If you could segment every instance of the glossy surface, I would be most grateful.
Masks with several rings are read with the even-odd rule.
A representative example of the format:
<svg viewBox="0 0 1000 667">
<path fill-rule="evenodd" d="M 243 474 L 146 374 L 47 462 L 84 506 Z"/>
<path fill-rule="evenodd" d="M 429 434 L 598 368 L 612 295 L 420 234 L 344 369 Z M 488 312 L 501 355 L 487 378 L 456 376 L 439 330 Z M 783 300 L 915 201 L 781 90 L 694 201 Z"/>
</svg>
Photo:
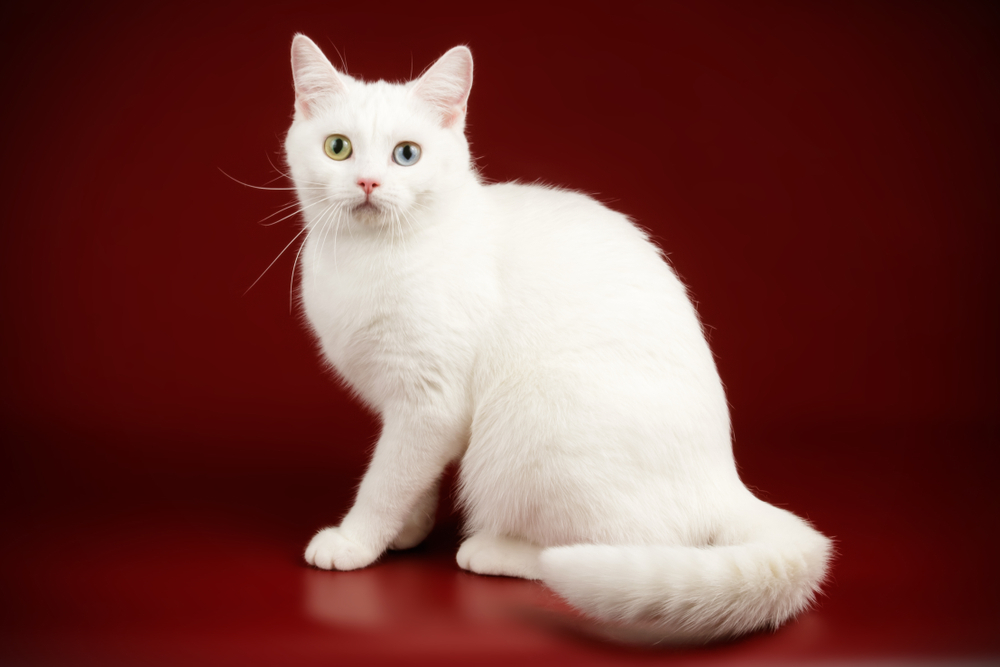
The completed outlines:
<svg viewBox="0 0 1000 667">
<path fill-rule="evenodd" d="M 994 661 L 1000 656 L 997 469 L 1000 392 L 997 232 L 1000 215 L 1000 104 L 997 9 L 990 3 L 572 3 L 408 3 L 250 2 L 20 4 L 0 20 L 5 160 L 0 167 L 0 665 L 661 664 L 799 664 L 839 662 Z M 310 571 L 300 558 L 311 533 L 345 513 L 379 426 L 323 370 L 290 292 L 298 229 L 290 192 L 247 189 L 222 173 L 255 186 L 287 188 L 280 152 L 293 104 L 288 48 L 300 30 L 367 79 L 404 80 L 456 44 L 470 44 L 477 63 L 468 126 L 477 165 L 489 180 L 543 181 L 594 193 L 648 228 L 695 296 L 732 406 L 741 476 L 766 498 L 810 518 L 839 544 L 832 579 L 818 608 L 777 632 L 700 650 L 622 648 L 588 638 L 592 629 L 535 583 L 471 576 L 454 566 L 459 520 L 446 504 L 429 544 L 354 574 Z"/>
<path fill-rule="evenodd" d="M 839 554 L 827 592 L 818 607 L 776 632 L 704 649 L 626 648 L 595 639 L 593 629 L 537 583 L 467 574 L 453 564 L 457 538 L 455 518 L 445 506 L 428 543 L 408 552 L 391 553 L 371 569 L 345 573 L 317 571 L 305 566 L 300 555 L 312 531 L 333 514 L 323 507 L 327 488 L 350 489 L 351 479 L 314 471 L 260 470 L 195 479 L 185 474 L 157 481 L 177 494 L 130 490 L 128 498 L 105 497 L 106 505 L 36 499 L 31 510 L 10 520 L 0 570 L 5 606 L 1 657 L 13 664 L 159 665 L 393 663 L 492 664 L 570 660 L 580 664 L 640 664 L 819 663 L 832 660 L 937 659 L 953 661 L 1000 657 L 998 590 L 994 557 L 1000 544 L 989 526 L 997 513 L 991 471 L 941 459 L 940 453 L 992 437 L 987 433 L 889 433 L 863 430 L 834 433 L 797 432 L 746 439 L 745 479 L 771 489 L 770 498 L 806 510 L 811 519 L 837 538 Z M 926 494 L 931 479 L 945 494 Z"/>
</svg>

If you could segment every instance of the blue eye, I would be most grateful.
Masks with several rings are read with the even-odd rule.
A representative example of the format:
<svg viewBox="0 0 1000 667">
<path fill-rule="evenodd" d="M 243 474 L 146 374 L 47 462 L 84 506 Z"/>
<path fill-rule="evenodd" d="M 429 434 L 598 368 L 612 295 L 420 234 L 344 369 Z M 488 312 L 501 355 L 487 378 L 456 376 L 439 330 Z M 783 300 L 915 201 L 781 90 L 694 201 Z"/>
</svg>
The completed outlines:
<svg viewBox="0 0 1000 667">
<path fill-rule="evenodd" d="M 412 142 L 402 142 L 396 146 L 393 152 L 393 160 L 398 164 L 402 166 L 411 166 L 419 160 L 421 154 L 421 150 L 419 146 Z"/>
</svg>

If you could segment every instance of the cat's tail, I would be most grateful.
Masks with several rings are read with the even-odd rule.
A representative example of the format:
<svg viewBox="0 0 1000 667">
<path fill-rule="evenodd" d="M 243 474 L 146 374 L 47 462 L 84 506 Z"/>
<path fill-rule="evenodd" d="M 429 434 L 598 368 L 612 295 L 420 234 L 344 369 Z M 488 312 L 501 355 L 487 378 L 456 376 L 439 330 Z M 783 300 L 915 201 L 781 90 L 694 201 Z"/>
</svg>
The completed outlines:
<svg viewBox="0 0 1000 667">
<path fill-rule="evenodd" d="M 762 502 L 744 527 L 748 540 L 740 544 L 701 547 L 576 545 L 544 549 L 540 558 L 543 581 L 566 600 L 590 616 L 616 627 L 641 633 L 643 639 L 671 642 L 705 642 L 764 628 L 774 628 L 810 605 L 825 578 L 832 548 L 831 541 L 795 515 Z"/>
</svg>

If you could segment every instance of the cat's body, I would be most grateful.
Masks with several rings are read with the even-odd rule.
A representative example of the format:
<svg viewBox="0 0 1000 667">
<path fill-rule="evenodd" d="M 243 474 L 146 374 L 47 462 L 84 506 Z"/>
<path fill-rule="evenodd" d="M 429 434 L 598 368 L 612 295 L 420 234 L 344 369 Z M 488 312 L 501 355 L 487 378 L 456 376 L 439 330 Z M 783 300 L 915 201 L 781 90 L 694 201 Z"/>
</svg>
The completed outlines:
<svg viewBox="0 0 1000 667">
<path fill-rule="evenodd" d="M 825 575 L 830 542 L 795 516 L 756 499 L 738 479 L 731 448 L 728 408 L 715 365 L 687 293 L 653 244 L 625 217 L 580 194 L 538 186 L 482 184 L 472 170 L 463 130 L 472 59 L 464 48 L 453 49 L 418 81 L 402 86 L 362 83 L 336 73 L 310 40 L 298 36 L 292 49 L 298 110 L 285 147 L 310 231 L 302 251 L 302 299 L 325 356 L 353 390 L 383 418 L 383 432 L 353 508 L 339 527 L 322 530 L 307 548 L 307 561 L 325 569 L 353 569 L 371 564 L 387 547 L 405 548 L 419 543 L 431 528 L 439 478 L 446 464 L 460 460 L 460 495 L 470 536 L 458 551 L 459 565 L 475 572 L 540 579 L 595 617 L 641 625 L 670 640 L 703 640 L 776 625 L 809 604 Z"/>
</svg>

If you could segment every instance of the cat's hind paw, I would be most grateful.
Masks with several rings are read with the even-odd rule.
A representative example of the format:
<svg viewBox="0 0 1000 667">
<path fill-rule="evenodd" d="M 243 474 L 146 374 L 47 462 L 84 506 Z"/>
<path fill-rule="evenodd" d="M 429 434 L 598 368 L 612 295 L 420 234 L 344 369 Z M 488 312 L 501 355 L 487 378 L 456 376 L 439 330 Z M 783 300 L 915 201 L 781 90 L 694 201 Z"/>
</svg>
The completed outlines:
<svg viewBox="0 0 1000 667">
<path fill-rule="evenodd" d="M 338 527 L 331 527 L 322 530 L 313 537 L 305 552 L 305 559 L 309 564 L 321 569 L 352 570 L 362 568 L 374 562 L 380 554 L 368 549 L 345 537 Z"/>
<path fill-rule="evenodd" d="M 539 563 L 540 547 L 528 542 L 510 538 L 477 533 L 465 541 L 459 549 L 456 559 L 461 568 L 480 574 L 507 576 L 534 580 L 541 579 Z"/>
</svg>

